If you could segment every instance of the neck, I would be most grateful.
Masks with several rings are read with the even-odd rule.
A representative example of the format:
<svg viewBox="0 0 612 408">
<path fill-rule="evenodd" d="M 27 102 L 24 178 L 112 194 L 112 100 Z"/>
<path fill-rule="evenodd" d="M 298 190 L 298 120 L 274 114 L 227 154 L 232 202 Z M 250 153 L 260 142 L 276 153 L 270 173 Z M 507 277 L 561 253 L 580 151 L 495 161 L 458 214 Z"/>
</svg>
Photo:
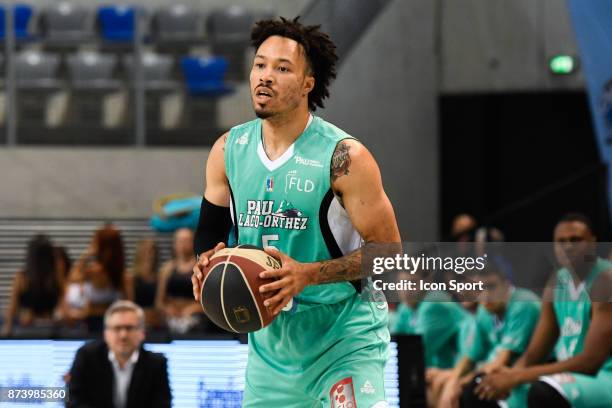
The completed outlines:
<svg viewBox="0 0 612 408">
<path fill-rule="evenodd" d="M 280 115 L 268 118 L 263 120 L 262 129 L 262 137 L 266 152 L 271 160 L 280 156 L 302 133 L 305 129 L 309 119 L 310 114 L 306 107 L 290 113 L 286 115 Z"/>
<path fill-rule="evenodd" d="M 130 353 L 130 354 L 126 356 L 120 353 L 115 353 L 115 357 L 121 369 L 122 368 L 123 369 L 133 353 Z"/>
<path fill-rule="evenodd" d="M 594 265 L 594 262 L 582 262 L 578 264 L 576 264 L 571 266 L 571 270 L 580 281 L 581 281 L 585 280 L 590 272 Z"/>
</svg>

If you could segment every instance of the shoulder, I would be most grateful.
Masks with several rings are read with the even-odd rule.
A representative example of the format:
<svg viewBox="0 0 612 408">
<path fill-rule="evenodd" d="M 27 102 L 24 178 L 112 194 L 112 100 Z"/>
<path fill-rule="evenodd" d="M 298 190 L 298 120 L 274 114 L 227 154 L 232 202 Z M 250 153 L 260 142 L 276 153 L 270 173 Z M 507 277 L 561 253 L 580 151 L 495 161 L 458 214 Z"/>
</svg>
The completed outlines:
<svg viewBox="0 0 612 408">
<path fill-rule="evenodd" d="M 251 138 L 251 134 L 258 129 L 261 125 L 261 119 L 253 119 L 253 120 L 237 125 L 229 129 L 221 138 L 224 139 L 224 144 L 232 145 L 237 144 L 242 146 L 247 144 Z"/>
<path fill-rule="evenodd" d="M 516 288 L 511 301 L 511 305 L 520 309 L 530 309 L 535 307 L 539 308 L 540 299 L 535 293 L 530 290 L 522 288 Z"/>
<path fill-rule="evenodd" d="M 155 352 L 149 351 L 143 348 L 141 348 L 139 352 L 145 363 L 152 367 L 164 367 L 167 363 L 167 358 L 163 354 Z"/>
<path fill-rule="evenodd" d="M 86 343 L 77 350 L 77 356 L 83 358 L 99 356 L 106 356 L 108 352 L 108 348 L 105 342 L 100 340 L 91 341 Z"/>
<path fill-rule="evenodd" d="M 367 148 L 356 139 L 349 138 L 338 141 L 333 152 L 330 167 L 332 183 L 341 182 L 344 176 L 358 176 L 358 178 L 366 177 L 374 177 L 379 178 L 379 168 L 374 158 Z"/>
<path fill-rule="evenodd" d="M 165 262 L 164 262 L 160 268 L 160 274 L 162 277 L 166 277 L 170 275 L 174 269 L 175 265 L 173 260 L 169 260 Z"/>
<path fill-rule="evenodd" d="M 590 296 L 593 302 L 612 302 L 612 268 L 607 268 L 607 267 L 612 265 L 606 265 L 606 267 L 595 279 L 591 287 Z M 608 264 L 610 263 L 606 262 Z"/>
<path fill-rule="evenodd" d="M 218 154 L 222 155 L 223 157 L 223 152 L 228 141 L 229 136 L 231 131 L 227 131 L 217 138 L 210 150 L 209 157 L 212 157 Z"/>
</svg>

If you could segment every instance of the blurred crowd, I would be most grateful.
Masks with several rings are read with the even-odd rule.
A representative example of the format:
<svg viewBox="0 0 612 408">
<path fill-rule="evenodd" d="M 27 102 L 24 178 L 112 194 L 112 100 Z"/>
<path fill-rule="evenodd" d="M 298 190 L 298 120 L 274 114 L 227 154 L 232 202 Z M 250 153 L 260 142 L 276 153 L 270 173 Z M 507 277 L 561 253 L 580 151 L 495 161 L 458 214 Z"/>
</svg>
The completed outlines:
<svg viewBox="0 0 612 408">
<path fill-rule="evenodd" d="M 23 270 L 16 271 L 12 284 L 10 298 L 4 314 L 1 337 L 39 337 L 58 336 L 75 337 L 97 335 L 103 331 L 103 316 L 108 307 L 117 300 L 132 300 L 144 309 L 147 331 L 178 335 L 197 333 L 217 332 L 215 326 L 207 320 L 200 305 L 194 301 L 191 280 L 192 269 L 195 263 L 195 256 L 193 252 L 193 231 L 185 228 L 177 230 L 174 234 L 172 258 L 160 265 L 160 251 L 154 238 L 146 237 L 139 241 L 132 264 L 127 264 L 124 245 L 120 230 L 110 223 L 96 230 L 88 247 L 77 259 L 70 259 L 66 248 L 54 245 L 50 238 L 44 235 L 36 235 L 29 241 Z"/>
</svg>

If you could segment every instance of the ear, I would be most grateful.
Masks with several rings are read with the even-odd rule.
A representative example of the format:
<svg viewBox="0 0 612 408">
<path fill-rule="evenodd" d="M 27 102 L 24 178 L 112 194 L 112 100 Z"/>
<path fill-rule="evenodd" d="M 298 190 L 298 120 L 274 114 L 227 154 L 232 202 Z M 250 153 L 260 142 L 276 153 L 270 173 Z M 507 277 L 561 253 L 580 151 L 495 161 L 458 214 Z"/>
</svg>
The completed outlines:
<svg viewBox="0 0 612 408">
<path fill-rule="evenodd" d="M 314 88 L 315 84 L 315 77 L 307 74 L 305 77 L 304 81 L 303 90 L 303 96 L 305 96 L 311 92 Z"/>
</svg>

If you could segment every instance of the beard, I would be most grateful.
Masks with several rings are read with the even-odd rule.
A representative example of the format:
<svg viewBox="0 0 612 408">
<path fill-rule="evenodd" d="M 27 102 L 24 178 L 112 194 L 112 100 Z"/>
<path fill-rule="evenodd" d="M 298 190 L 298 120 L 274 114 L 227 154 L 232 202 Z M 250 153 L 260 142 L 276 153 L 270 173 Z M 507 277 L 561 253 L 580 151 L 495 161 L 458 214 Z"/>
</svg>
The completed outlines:
<svg viewBox="0 0 612 408">
<path fill-rule="evenodd" d="M 260 108 L 258 107 L 256 103 L 253 103 L 254 112 L 257 117 L 261 119 L 267 119 L 275 115 L 276 113 L 272 111 Z"/>
<path fill-rule="evenodd" d="M 274 112 L 266 111 L 259 110 L 255 109 L 255 114 L 258 118 L 262 119 L 266 119 L 271 117 L 274 116 Z"/>
</svg>

